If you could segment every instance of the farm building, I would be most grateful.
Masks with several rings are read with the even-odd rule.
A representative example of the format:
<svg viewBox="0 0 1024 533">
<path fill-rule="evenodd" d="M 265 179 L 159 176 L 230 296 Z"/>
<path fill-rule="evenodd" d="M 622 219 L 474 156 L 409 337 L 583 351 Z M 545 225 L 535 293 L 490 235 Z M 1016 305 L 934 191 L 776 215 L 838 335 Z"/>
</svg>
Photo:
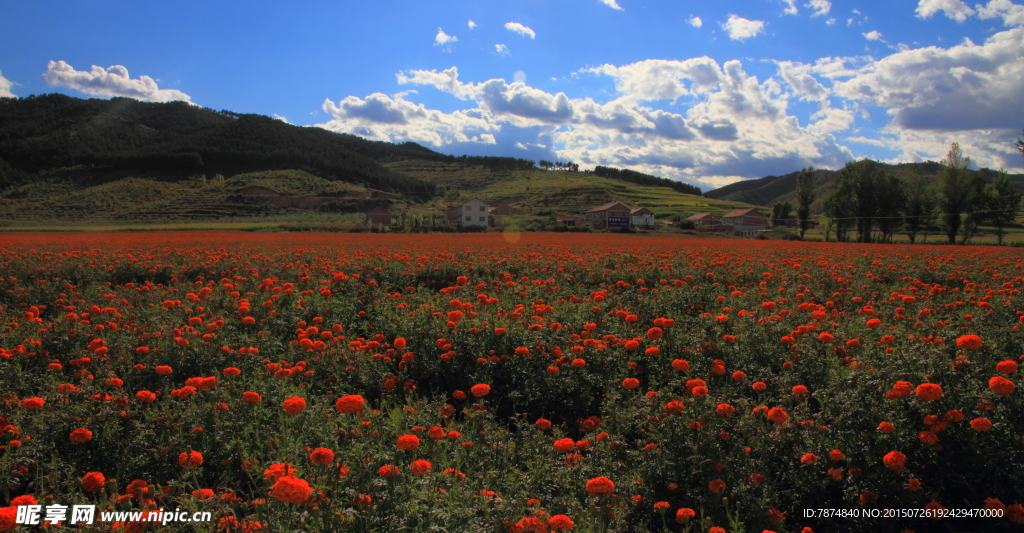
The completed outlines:
<svg viewBox="0 0 1024 533">
<path fill-rule="evenodd" d="M 655 227 L 655 216 L 653 212 L 646 208 L 642 207 L 636 207 L 630 211 L 631 223 L 632 227 L 652 229 Z"/>
<path fill-rule="evenodd" d="M 448 209 L 445 214 L 445 221 L 450 223 L 457 224 L 462 227 L 487 227 L 493 225 L 493 218 L 488 211 L 489 206 L 480 200 L 475 198 L 458 206 Z"/>
<path fill-rule="evenodd" d="M 736 235 L 745 236 L 752 236 L 758 232 L 766 229 L 767 217 L 753 208 L 736 209 L 726 214 L 722 217 L 722 224 L 731 226 Z"/>
<path fill-rule="evenodd" d="M 616 228 L 626 228 L 630 227 L 630 219 L 631 207 L 619 201 L 614 201 L 592 208 L 586 213 L 585 217 L 592 225 L 595 229 Z"/>
</svg>

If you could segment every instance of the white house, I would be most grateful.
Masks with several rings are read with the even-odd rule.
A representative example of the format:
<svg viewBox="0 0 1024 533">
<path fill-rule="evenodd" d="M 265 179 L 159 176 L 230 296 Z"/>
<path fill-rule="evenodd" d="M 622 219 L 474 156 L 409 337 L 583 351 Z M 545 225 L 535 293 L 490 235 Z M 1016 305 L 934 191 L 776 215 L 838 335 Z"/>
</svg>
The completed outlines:
<svg viewBox="0 0 1024 533">
<path fill-rule="evenodd" d="M 631 224 L 633 227 L 646 228 L 655 228 L 655 216 L 653 212 L 643 207 L 637 207 L 630 210 L 631 220 Z"/>
<path fill-rule="evenodd" d="M 459 225 L 463 227 L 475 226 L 484 227 L 488 227 L 490 216 L 488 210 L 488 205 L 478 199 L 474 198 L 457 207 Z"/>
</svg>

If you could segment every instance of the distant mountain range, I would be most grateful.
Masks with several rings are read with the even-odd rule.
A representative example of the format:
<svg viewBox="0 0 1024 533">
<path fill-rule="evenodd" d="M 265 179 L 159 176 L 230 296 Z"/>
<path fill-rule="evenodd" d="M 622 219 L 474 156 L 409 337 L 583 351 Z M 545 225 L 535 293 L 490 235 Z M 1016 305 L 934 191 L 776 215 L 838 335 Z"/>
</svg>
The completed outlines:
<svg viewBox="0 0 1024 533">
<path fill-rule="evenodd" d="M 788 202 L 796 206 L 795 193 L 798 170 L 782 176 L 768 176 L 763 178 L 740 181 L 705 193 L 706 198 L 746 203 L 763 206 L 770 206 L 778 202 Z M 816 199 L 811 209 L 815 211 L 823 198 L 839 185 L 840 175 L 839 171 L 821 169 L 814 172 Z M 893 174 L 904 176 L 913 171 L 928 177 L 936 178 L 941 167 L 940 163 L 930 161 L 922 163 L 883 164 Z M 1010 174 L 1011 181 L 1018 190 L 1024 191 L 1024 174 Z M 976 171 L 987 181 L 998 173 L 993 170 L 985 168 Z"/>
</svg>

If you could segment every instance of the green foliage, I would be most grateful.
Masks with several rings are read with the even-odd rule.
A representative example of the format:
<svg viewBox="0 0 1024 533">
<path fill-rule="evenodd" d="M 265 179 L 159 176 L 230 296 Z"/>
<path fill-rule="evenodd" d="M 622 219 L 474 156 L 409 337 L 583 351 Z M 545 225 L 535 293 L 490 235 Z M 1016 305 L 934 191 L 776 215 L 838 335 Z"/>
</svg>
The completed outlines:
<svg viewBox="0 0 1024 533">
<path fill-rule="evenodd" d="M 788 202 L 774 203 L 771 218 L 771 224 L 776 227 L 784 227 L 786 224 L 785 220 L 790 217 L 790 213 L 792 212 L 792 205 Z"/>
<path fill-rule="evenodd" d="M 642 185 L 653 186 L 660 186 L 669 187 L 679 192 L 686 194 L 700 195 L 702 194 L 699 188 L 682 182 L 654 176 L 626 169 L 619 169 L 612 167 L 596 166 L 593 173 L 603 177 L 620 180 Z"/>
<path fill-rule="evenodd" d="M 987 212 L 987 220 L 997 227 L 998 244 L 1002 244 L 1004 226 L 1011 224 L 1015 221 L 1021 203 L 1022 193 L 1013 188 L 1010 183 L 1008 173 L 1001 172 L 995 179 L 984 187 L 984 201 Z"/>
<path fill-rule="evenodd" d="M 797 177 L 796 195 L 797 205 L 796 209 L 800 231 L 800 236 L 803 237 L 806 231 L 810 226 L 810 218 L 811 206 L 817 196 L 814 187 L 814 167 L 808 167 L 801 170 Z"/>
</svg>

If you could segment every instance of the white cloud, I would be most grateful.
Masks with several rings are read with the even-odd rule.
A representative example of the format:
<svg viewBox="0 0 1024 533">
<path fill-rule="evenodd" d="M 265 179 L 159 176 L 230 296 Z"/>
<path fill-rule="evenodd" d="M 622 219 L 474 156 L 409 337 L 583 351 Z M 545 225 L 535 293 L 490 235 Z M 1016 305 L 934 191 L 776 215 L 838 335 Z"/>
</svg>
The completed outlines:
<svg viewBox="0 0 1024 533">
<path fill-rule="evenodd" d="M 458 40 L 456 36 L 446 34 L 443 29 L 439 27 L 438 32 L 435 37 L 435 45 L 440 46 L 447 49 L 450 45 Z"/>
<path fill-rule="evenodd" d="M 882 140 L 869 138 L 862 136 L 852 136 L 844 139 L 845 141 L 850 142 L 865 144 L 881 147 L 886 147 L 889 145 Z"/>
<path fill-rule="evenodd" d="M 281 121 L 287 124 L 291 124 L 290 123 L 285 116 L 278 115 L 276 114 L 272 114 L 273 118 Z"/>
<path fill-rule="evenodd" d="M 862 33 L 865 39 L 871 41 L 875 41 L 882 40 L 882 34 L 876 30 L 872 30 L 871 32 L 866 33 Z"/>
<path fill-rule="evenodd" d="M 975 12 L 963 2 L 959 0 L 920 0 L 915 11 L 918 18 L 928 18 L 941 10 L 949 18 L 959 22 L 963 22 Z"/>
<path fill-rule="evenodd" d="M 978 16 L 983 19 L 997 18 L 1002 18 L 1005 26 L 1017 26 L 1024 25 L 1024 6 L 1012 3 L 1008 0 L 990 0 L 986 6 L 976 5 Z"/>
<path fill-rule="evenodd" d="M 496 53 L 499 55 L 507 56 L 511 55 L 506 45 L 502 44 L 495 44 Z"/>
<path fill-rule="evenodd" d="M 458 111 L 448 114 L 398 98 L 394 98 L 375 92 L 364 99 L 352 96 L 346 97 L 335 104 L 328 98 L 322 105 L 322 110 L 333 116 L 332 120 L 317 126 L 333 131 L 352 134 L 374 140 L 391 141 L 406 140 L 438 146 L 459 142 L 492 144 L 496 142 L 492 133 L 500 128 L 478 112 L 472 111 Z"/>
<path fill-rule="evenodd" d="M 477 25 L 473 20 L 469 20 L 467 24 L 469 29 L 472 30 L 476 28 L 478 26 Z"/>
<path fill-rule="evenodd" d="M 49 61 L 46 72 L 40 76 L 50 87 L 63 86 L 92 96 L 107 97 L 127 97 L 150 102 L 191 101 L 190 96 L 178 90 L 166 89 L 159 89 L 157 83 L 151 77 L 143 75 L 136 79 L 130 78 L 127 68 L 117 64 L 106 69 L 94 65 L 89 72 L 77 71 L 65 61 Z"/>
<path fill-rule="evenodd" d="M 533 39 L 536 37 L 536 33 L 532 29 L 517 22 L 508 22 L 503 26 L 508 30 L 518 33 L 523 36 Z"/>
<path fill-rule="evenodd" d="M 686 22 L 692 26 L 696 28 L 701 28 L 703 24 L 702 19 L 698 16 L 691 16 Z"/>
<path fill-rule="evenodd" d="M 14 83 L 2 76 L 2 71 L 0 71 L 0 97 L 17 97 L 10 91 Z"/>
<path fill-rule="evenodd" d="M 785 61 L 777 62 L 779 69 L 779 73 L 783 78 L 791 87 L 796 95 L 802 100 L 824 102 L 829 96 L 829 90 L 822 85 L 815 77 L 811 75 L 813 71 L 813 67 L 809 65 Z"/>
<path fill-rule="evenodd" d="M 727 22 L 721 24 L 732 40 L 738 40 L 742 41 L 755 36 L 763 32 L 764 21 L 749 20 L 730 13 Z"/>
<path fill-rule="evenodd" d="M 831 9 L 831 2 L 828 0 L 809 0 L 811 1 L 803 5 L 814 10 L 812 17 L 823 16 L 829 13 Z"/>
<path fill-rule="evenodd" d="M 835 24 L 836 22 L 836 20 L 833 16 L 826 21 L 826 24 L 830 26 Z"/>
<path fill-rule="evenodd" d="M 608 64 L 593 68 L 585 69 L 581 72 L 607 75 L 613 78 L 618 92 L 640 100 L 674 100 L 682 96 L 707 92 L 713 89 L 725 78 L 718 65 L 712 58 L 705 56 L 682 61 L 670 60 L 646 60 L 619 67 Z"/>
<path fill-rule="evenodd" d="M 623 8 L 616 3 L 616 0 L 597 0 L 601 3 L 607 6 L 617 10 L 623 10 Z"/>
<path fill-rule="evenodd" d="M 796 15 L 799 13 L 798 9 L 795 4 L 796 0 L 782 0 L 787 6 L 782 13 L 792 15 Z"/>
<path fill-rule="evenodd" d="M 853 111 L 845 109 L 839 109 L 828 107 L 824 107 L 810 116 L 816 121 L 808 126 L 808 130 L 812 132 L 824 133 L 828 133 L 847 130 L 853 125 L 855 118 Z"/>
</svg>

